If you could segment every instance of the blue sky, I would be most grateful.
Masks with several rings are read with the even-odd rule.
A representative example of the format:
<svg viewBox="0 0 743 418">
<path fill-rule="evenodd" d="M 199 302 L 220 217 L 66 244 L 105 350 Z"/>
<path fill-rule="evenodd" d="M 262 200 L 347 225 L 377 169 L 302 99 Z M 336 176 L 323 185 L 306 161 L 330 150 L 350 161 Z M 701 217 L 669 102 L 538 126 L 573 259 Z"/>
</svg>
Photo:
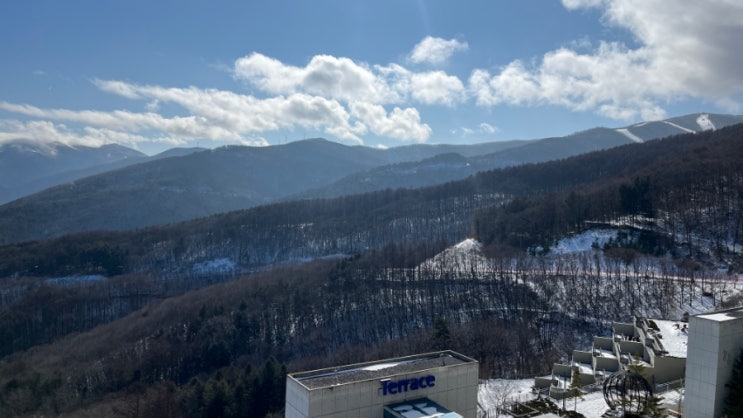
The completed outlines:
<svg viewBox="0 0 743 418">
<path fill-rule="evenodd" d="M 388 147 L 418 143 L 464 143 L 559 136 L 597 126 L 614 127 L 697 112 L 740 113 L 743 100 L 743 3 L 729 0 L 530 0 L 508 1 L 483 0 L 463 2 L 414 0 L 336 1 L 66 1 L 3 2 L 0 6 L 0 142 L 22 139 L 92 145 L 115 142 L 152 154 L 174 146 L 269 145 L 316 136 L 348 144 Z"/>
</svg>

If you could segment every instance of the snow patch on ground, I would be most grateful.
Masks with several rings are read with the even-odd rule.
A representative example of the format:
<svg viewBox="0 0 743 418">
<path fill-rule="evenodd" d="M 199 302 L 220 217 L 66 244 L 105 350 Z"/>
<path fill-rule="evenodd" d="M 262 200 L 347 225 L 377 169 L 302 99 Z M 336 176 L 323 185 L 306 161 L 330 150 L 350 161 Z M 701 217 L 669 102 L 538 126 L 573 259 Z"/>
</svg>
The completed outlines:
<svg viewBox="0 0 743 418">
<path fill-rule="evenodd" d="M 508 380 L 504 379 L 490 379 L 481 383 L 478 388 L 478 405 L 483 412 L 491 412 L 491 416 L 496 416 L 500 418 L 508 418 L 513 417 L 503 411 L 496 412 L 498 406 L 502 406 L 504 403 L 525 402 L 536 398 L 536 394 L 532 392 L 533 379 Z M 582 398 L 569 398 L 565 400 L 565 410 L 574 410 L 588 418 L 601 418 L 603 414 L 609 410 L 601 390 L 597 390 L 590 393 L 583 394 Z M 659 395 L 662 399 L 661 403 L 664 408 L 678 410 L 681 404 L 683 396 L 683 389 L 668 391 Z M 560 409 L 563 405 L 562 401 L 552 400 Z"/>
<path fill-rule="evenodd" d="M 465 253 L 474 252 L 479 252 L 481 249 L 481 244 L 477 241 L 475 239 L 469 238 L 455 245 L 454 248 L 458 251 L 467 252 Z"/>
<path fill-rule="evenodd" d="M 70 276 L 54 278 L 49 278 L 45 280 L 45 283 L 49 284 L 65 286 L 66 285 L 85 283 L 85 284 L 105 279 L 105 276 L 101 275 L 82 275 L 78 276 Z"/>
<path fill-rule="evenodd" d="M 469 238 L 447 249 L 422 263 L 420 267 L 434 269 L 440 271 L 447 271 L 459 275 L 465 275 L 475 271 L 486 271 L 491 262 L 482 253 L 482 247 L 480 243 L 474 239 Z"/>
<path fill-rule="evenodd" d="M 701 114 L 696 120 L 697 123 L 703 131 L 710 130 L 715 130 L 716 128 L 712 121 L 710 119 L 708 114 Z"/>
<path fill-rule="evenodd" d="M 481 409 L 486 411 L 493 410 L 504 403 L 511 402 L 525 402 L 535 398 L 532 388 L 534 385 L 534 379 L 519 379 L 515 380 L 501 379 L 490 379 L 484 381 L 478 385 L 478 403 Z"/>
<path fill-rule="evenodd" d="M 594 242 L 601 248 L 611 239 L 617 239 L 617 230 L 613 229 L 593 229 L 578 234 L 563 238 L 554 246 L 549 250 L 555 254 L 570 254 L 588 251 L 592 251 Z"/>
<path fill-rule="evenodd" d="M 228 258 L 217 258 L 219 259 L 210 260 L 193 264 L 193 272 L 197 274 L 223 274 L 230 273 L 236 271 L 237 267 L 236 263 Z"/>
</svg>

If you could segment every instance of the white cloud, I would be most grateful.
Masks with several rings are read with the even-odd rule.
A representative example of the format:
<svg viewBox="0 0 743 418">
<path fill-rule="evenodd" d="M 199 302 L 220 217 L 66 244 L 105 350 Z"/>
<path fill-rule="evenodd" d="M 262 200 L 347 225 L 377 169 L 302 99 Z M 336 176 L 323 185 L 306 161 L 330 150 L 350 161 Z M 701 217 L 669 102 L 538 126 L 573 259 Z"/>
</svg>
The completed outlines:
<svg viewBox="0 0 743 418">
<path fill-rule="evenodd" d="M 474 103 L 486 107 L 504 105 L 529 106 L 559 106 L 578 111 L 594 112 L 615 119 L 659 119 L 665 117 L 665 104 L 692 98 L 712 102 L 731 111 L 739 111 L 743 92 L 743 3 L 726 0 L 671 2 L 664 0 L 561 0 L 566 9 L 596 8 L 603 14 L 602 23 L 633 35 L 634 45 L 585 38 L 569 42 L 532 60 L 515 60 L 498 68 L 474 69 L 465 85 L 460 78 L 442 71 L 415 71 L 396 63 L 373 64 L 327 55 L 315 55 L 305 65 L 295 66 L 256 52 L 236 60 L 231 68 L 233 77 L 249 86 L 251 94 L 194 87 L 167 87 L 97 79 L 92 81 L 101 91 L 144 103 L 142 112 L 127 110 L 104 111 L 94 110 L 45 109 L 27 104 L 0 102 L 0 111 L 21 115 L 32 121 L 0 120 L 0 140 L 23 137 L 92 144 L 108 141 L 136 144 L 149 139 L 176 144 L 195 138 L 265 145 L 264 133 L 281 130 L 310 129 L 359 144 L 367 134 L 403 141 L 425 142 L 431 135 L 431 127 L 422 119 L 420 106 L 455 106 Z M 406 63 L 438 65 L 447 63 L 455 53 L 469 50 L 466 41 L 427 37 L 417 44 L 407 58 Z M 485 123 L 475 127 L 458 129 L 466 134 L 494 134 L 498 129 Z M 181 107 L 181 115 L 165 116 L 159 112 L 167 103 Z"/>
<path fill-rule="evenodd" d="M 267 131 L 303 129 L 321 130 L 334 137 L 363 144 L 361 135 L 368 133 L 404 141 L 424 142 L 430 137 L 431 128 L 421 121 L 418 109 L 395 107 L 389 112 L 381 105 L 363 101 L 353 101 L 345 105 L 336 99 L 299 92 L 262 98 L 217 89 L 175 88 L 132 84 L 120 81 L 94 80 L 94 84 L 101 90 L 125 97 L 146 101 L 148 109 L 155 110 L 162 103 L 176 104 L 187 111 L 189 115 L 167 118 L 153 112 L 139 113 L 121 110 L 107 112 L 86 110 L 44 109 L 29 105 L 0 102 L 0 110 L 49 121 L 60 121 L 83 125 L 86 132 L 77 134 L 89 141 L 109 134 L 111 141 L 137 142 L 141 134 L 157 132 L 172 142 L 190 139 L 209 139 L 263 145 L 266 139 L 247 139 Z M 391 67 L 384 77 L 407 76 L 400 68 Z M 441 95 L 430 94 L 430 100 L 444 100 Z M 12 135 L 18 139 L 20 132 L 14 131 Z M 65 133 L 72 135 L 72 128 Z M 73 141 L 72 136 L 64 142 Z M 49 137 L 62 135 L 58 133 Z"/>
<path fill-rule="evenodd" d="M 305 68 L 301 68 L 284 64 L 277 60 L 257 53 L 236 60 L 234 67 L 235 78 L 248 82 L 268 94 L 289 94 L 300 92 L 343 101 L 364 101 L 380 103 L 398 102 L 402 99 L 393 93 L 383 79 L 373 72 L 371 68 L 365 64 L 358 64 L 347 58 L 339 58 L 327 55 L 318 55 L 313 57 Z"/>
<path fill-rule="evenodd" d="M 362 121 L 374 133 L 378 135 L 403 140 L 412 140 L 418 142 L 425 142 L 429 137 L 431 133 L 431 128 L 426 124 L 421 123 L 419 114 L 417 110 L 413 108 L 408 108 L 402 109 L 396 106 L 388 115 L 382 105 L 360 102 L 355 102 L 350 105 L 352 115 Z"/>
<path fill-rule="evenodd" d="M 480 132 L 488 134 L 493 134 L 499 131 L 497 128 L 487 123 L 484 122 L 479 125 L 479 128 Z"/>
<path fill-rule="evenodd" d="M 563 0 L 563 5 L 570 9 L 601 7 L 604 11 L 604 21 L 619 28 L 629 30 L 640 45 L 634 50 L 622 44 L 603 42 L 588 53 L 580 53 L 573 49 L 563 48 L 546 53 L 534 68 L 528 68 L 520 61 L 512 62 L 491 75 L 489 71 L 480 69 L 473 71 L 469 81 L 469 89 L 480 106 L 491 106 L 501 104 L 526 105 L 558 105 L 581 111 L 592 111 L 616 119 L 658 119 L 666 116 L 661 104 L 681 99 L 692 98 L 712 101 L 733 111 L 739 109 L 739 97 L 743 92 L 743 73 L 739 70 L 743 64 L 743 3 L 723 0 L 700 2 L 669 2 L 662 0 Z"/>
<path fill-rule="evenodd" d="M 267 94 L 291 94 L 299 92 L 323 97 L 347 103 L 357 102 L 374 103 L 384 105 L 398 105 L 414 101 L 428 105 L 445 105 L 450 106 L 466 99 L 466 89 L 460 79 L 441 71 L 415 73 L 397 64 L 370 66 L 364 63 L 357 63 L 348 58 L 339 58 L 326 55 L 314 56 L 305 67 L 290 66 L 257 53 L 236 60 L 234 71 L 235 77 L 246 82 Z"/>
<path fill-rule="evenodd" d="M 448 75 L 442 71 L 413 74 L 411 78 L 411 93 L 413 98 L 418 101 L 425 104 L 438 104 L 450 106 L 462 101 L 466 98 L 464 85 L 457 77 Z"/>
<path fill-rule="evenodd" d="M 210 125 L 219 127 L 229 133 L 229 137 L 218 137 L 228 139 L 240 139 L 247 133 L 257 133 L 297 127 L 320 129 L 339 138 L 361 143 L 361 139 L 357 134 L 365 132 L 365 127 L 357 124 L 353 125 L 348 112 L 338 101 L 317 96 L 313 96 L 301 93 L 295 93 L 288 96 L 278 96 L 262 99 L 247 95 L 241 95 L 233 92 L 213 89 L 183 88 L 166 88 L 158 86 L 147 86 L 129 85 L 130 90 L 142 98 L 178 104 L 193 114 L 197 115 Z M 108 91 L 108 83 L 98 82 L 99 87 Z"/>
<path fill-rule="evenodd" d="M 113 130 L 134 132 L 152 129 L 174 136 L 179 136 L 187 138 L 208 138 L 239 139 L 239 135 L 223 128 L 209 123 L 204 117 L 193 116 L 166 118 L 156 113 L 137 113 L 121 110 L 109 112 L 86 110 L 81 111 L 62 109 L 44 109 L 25 104 L 14 104 L 0 101 L 0 109 L 10 112 L 47 120 L 56 120 L 79 123 L 89 126 L 102 127 Z"/>
<path fill-rule="evenodd" d="M 564 6 L 569 9 L 573 9 L 591 7 L 597 7 L 603 4 L 605 0 L 561 0 Z"/>
<path fill-rule="evenodd" d="M 394 106 L 389 113 L 384 106 L 416 102 L 428 105 L 442 105 L 451 106 L 466 100 L 466 89 L 461 80 L 442 71 L 415 73 L 397 64 L 370 66 L 364 63 L 357 63 L 350 59 L 321 55 L 313 57 L 305 67 L 290 66 L 256 53 L 236 60 L 234 71 L 235 77 L 248 83 L 266 94 L 299 94 L 333 100 L 340 105 L 348 108 L 353 121 L 344 116 L 338 119 L 327 132 L 343 138 L 361 140 L 356 136 L 369 132 L 381 136 L 406 141 L 424 142 L 430 137 L 431 127 L 421 121 L 419 111 L 413 107 Z M 346 119 L 347 123 L 341 123 L 341 119 Z"/>
<path fill-rule="evenodd" d="M 477 129 L 467 127 L 463 127 L 456 129 L 451 129 L 450 133 L 454 135 L 459 135 L 463 137 L 467 137 L 478 134 L 484 134 L 488 135 L 498 133 L 499 129 L 487 123 L 483 122 L 478 125 Z"/>
<path fill-rule="evenodd" d="M 56 124 L 50 121 L 23 121 L 6 119 L 0 121 L 0 143 L 21 139 L 28 140 L 42 144 L 58 142 L 70 145 L 80 145 L 96 147 L 111 143 L 115 143 L 136 148 L 138 144 L 155 142 L 168 144 L 172 146 L 181 145 L 185 142 L 176 138 L 168 137 L 152 137 L 133 134 L 114 130 L 86 127 L 80 132 L 63 124 Z"/>
<path fill-rule="evenodd" d="M 440 65 L 446 63 L 454 53 L 468 50 L 469 46 L 466 42 L 462 42 L 455 39 L 447 40 L 435 37 L 428 36 L 415 46 L 409 57 L 410 61 L 417 64 L 421 63 L 425 63 L 433 65 Z"/>
</svg>

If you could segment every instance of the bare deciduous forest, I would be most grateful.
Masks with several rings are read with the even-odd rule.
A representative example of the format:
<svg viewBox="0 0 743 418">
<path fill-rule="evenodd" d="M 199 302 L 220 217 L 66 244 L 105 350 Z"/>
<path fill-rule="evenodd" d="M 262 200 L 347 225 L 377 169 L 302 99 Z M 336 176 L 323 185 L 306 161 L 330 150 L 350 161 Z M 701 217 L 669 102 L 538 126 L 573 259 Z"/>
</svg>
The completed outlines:
<svg viewBox="0 0 743 418">
<path fill-rule="evenodd" d="M 0 411 L 0 416 L 67 413 L 130 416 L 281 416 L 285 372 L 449 348 L 466 353 L 480 362 L 480 377 L 518 378 L 542 374 L 596 334 L 604 334 L 609 320 L 626 320 L 637 313 L 669 318 L 694 301 L 703 300 L 715 307 L 741 303 L 732 293 L 729 273 L 740 272 L 739 255 L 743 233 L 743 127 L 737 127 L 637 144 L 558 161 L 481 173 L 466 180 L 424 189 L 384 191 L 335 199 L 288 202 L 171 225 L 119 233 L 99 232 L 0 247 Z M 586 253 L 561 255 L 548 251 L 561 237 L 596 227 L 617 229 L 617 238 Z M 470 236 L 482 243 L 482 252 L 455 253 L 446 249 Z"/>
</svg>

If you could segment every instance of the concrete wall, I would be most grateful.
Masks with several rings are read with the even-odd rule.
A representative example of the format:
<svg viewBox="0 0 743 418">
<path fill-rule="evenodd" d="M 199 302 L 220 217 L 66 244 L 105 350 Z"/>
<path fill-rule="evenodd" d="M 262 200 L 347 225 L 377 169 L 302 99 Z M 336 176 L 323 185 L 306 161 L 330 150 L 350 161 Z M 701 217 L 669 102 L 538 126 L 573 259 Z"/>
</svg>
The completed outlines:
<svg viewBox="0 0 743 418">
<path fill-rule="evenodd" d="M 729 311 L 694 316 L 690 318 L 686 368 L 686 382 L 684 406 L 684 415 L 688 417 L 720 417 L 722 413 L 724 398 L 727 392 L 725 386 L 731 376 L 734 362 L 743 347 L 743 308 Z"/>
<path fill-rule="evenodd" d="M 435 386 L 400 393 L 383 395 L 382 386 L 379 379 L 363 381 L 309 390 L 293 379 L 287 379 L 286 418 L 382 418 L 384 406 L 392 403 L 426 397 L 442 406 L 467 418 L 477 418 L 478 363 L 474 362 L 449 366 L 411 373 L 401 374 L 388 377 L 393 381 L 415 378 L 430 375 L 435 376 Z"/>
<path fill-rule="evenodd" d="M 653 384 L 659 384 L 666 383 L 684 378 L 685 375 L 686 359 L 674 357 L 654 357 L 654 366 L 651 371 L 653 376 L 650 378 L 649 382 Z"/>
<path fill-rule="evenodd" d="M 619 370 L 619 361 L 617 357 L 613 355 L 609 357 L 605 356 L 596 356 L 594 353 L 593 365 L 595 371 L 610 371 L 614 372 Z M 593 346 L 594 350 L 600 350 L 598 349 L 608 350 L 614 353 L 614 346 L 613 339 L 604 337 L 594 337 L 593 342 Z"/>
<path fill-rule="evenodd" d="M 614 322 L 612 325 L 614 335 L 622 335 L 626 337 L 636 337 L 638 336 L 635 329 L 635 325 L 631 323 L 624 323 Z"/>
</svg>

